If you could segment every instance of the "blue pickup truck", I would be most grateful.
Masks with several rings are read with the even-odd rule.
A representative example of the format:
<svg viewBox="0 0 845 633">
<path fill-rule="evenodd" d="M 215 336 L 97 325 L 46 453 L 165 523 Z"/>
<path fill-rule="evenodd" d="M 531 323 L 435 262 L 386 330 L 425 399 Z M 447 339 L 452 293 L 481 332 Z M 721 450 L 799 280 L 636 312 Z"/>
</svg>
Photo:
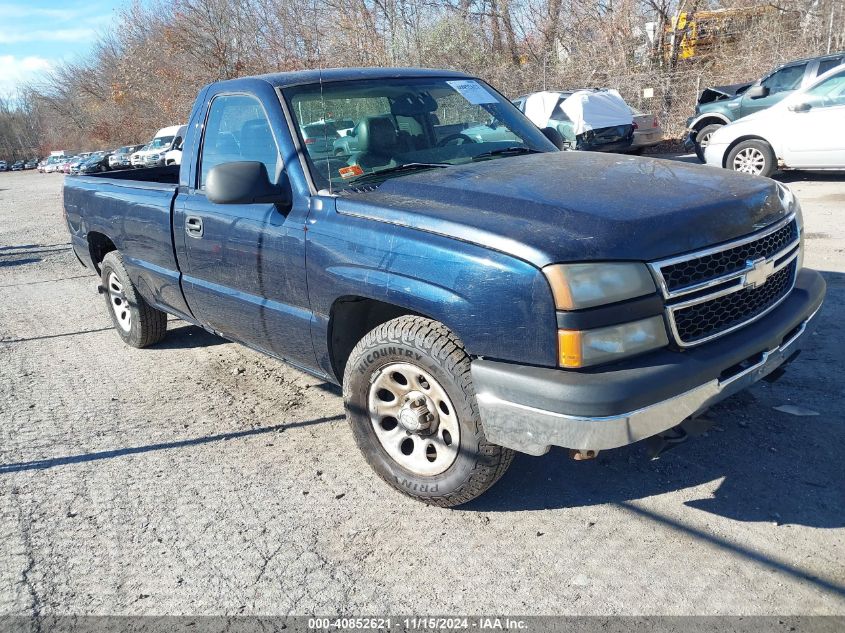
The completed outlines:
<svg viewBox="0 0 845 633">
<path fill-rule="evenodd" d="M 478 497 L 502 476 L 517 451 L 538 456 L 559 445 L 581 459 L 650 437 L 682 437 L 687 421 L 718 401 L 763 378 L 774 379 L 797 354 L 808 326 L 822 303 L 826 284 L 817 272 L 803 268 L 803 223 L 799 204 L 787 187 L 767 179 L 680 163 L 617 155 L 558 151 L 556 134 L 534 127 L 508 100 L 482 81 L 456 72 L 410 69 L 343 69 L 275 74 L 214 83 L 201 90 L 190 115 L 181 165 L 66 179 L 64 205 L 74 251 L 82 264 L 101 276 L 99 288 L 118 333 L 129 346 L 146 347 L 165 338 L 168 313 L 284 361 L 341 387 L 353 435 L 367 462 L 390 486 L 427 503 L 452 507 Z M 347 155 L 311 155 L 300 130 L 307 125 L 336 118 L 355 120 L 359 144 Z M 496 120 L 499 133 L 493 141 L 435 131 L 438 126 L 464 127 L 480 120 Z"/>
</svg>

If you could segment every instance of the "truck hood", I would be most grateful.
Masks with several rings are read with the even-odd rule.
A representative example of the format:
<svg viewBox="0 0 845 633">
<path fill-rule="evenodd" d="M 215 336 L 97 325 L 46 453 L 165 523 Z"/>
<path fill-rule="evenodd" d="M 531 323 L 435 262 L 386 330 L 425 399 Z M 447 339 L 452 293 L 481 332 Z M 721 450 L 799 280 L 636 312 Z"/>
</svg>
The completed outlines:
<svg viewBox="0 0 845 633">
<path fill-rule="evenodd" d="M 344 191 L 336 200 L 338 212 L 439 234 L 511 254 L 541 267 L 551 263 L 597 260 L 654 260 L 718 244 L 750 233 L 786 215 L 774 181 L 714 168 L 664 160 L 583 152 L 555 152 L 498 159 L 391 178 L 373 191 Z"/>
</svg>

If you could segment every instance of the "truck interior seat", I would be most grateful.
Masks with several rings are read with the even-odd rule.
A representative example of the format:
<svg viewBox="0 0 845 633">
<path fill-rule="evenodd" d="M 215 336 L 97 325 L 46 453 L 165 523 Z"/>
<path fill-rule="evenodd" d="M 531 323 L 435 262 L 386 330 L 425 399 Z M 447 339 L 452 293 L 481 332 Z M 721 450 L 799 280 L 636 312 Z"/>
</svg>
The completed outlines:
<svg viewBox="0 0 845 633">
<path fill-rule="evenodd" d="M 396 161 L 394 159 L 395 155 L 401 151 L 398 132 L 390 116 L 381 115 L 368 117 L 361 120 L 356 127 L 356 135 L 358 142 L 358 151 L 350 160 L 350 164 L 356 164 L 365 169 L 377 168 L 394 165 Z"/>
</svg>

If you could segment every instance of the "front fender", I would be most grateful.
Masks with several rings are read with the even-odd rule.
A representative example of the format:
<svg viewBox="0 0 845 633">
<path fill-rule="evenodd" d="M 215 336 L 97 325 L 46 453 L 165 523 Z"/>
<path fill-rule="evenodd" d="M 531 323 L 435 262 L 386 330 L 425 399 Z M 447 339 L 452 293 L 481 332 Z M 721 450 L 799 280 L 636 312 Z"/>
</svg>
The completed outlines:
<svg viewBox="0 0 845 633">
<path fill-rule="evenodd" d="M 702 122 L 708 119 L 715 119 L 722 122 L 724 125 L 732 122 L 726 115 L 720 112 L 705 112 L 689 120 L 687 127 L 690 135 L 693 139 L 699 128 L 703 127 Z"/>
<path fill-rule="evenodd" d="M 548 283 L 538 268 L 512 256 L 451 238 L 374 220 L 338 214 L 327 208 L 315 218 L 308 231 L 307 266 L 309 297 L 313 314 L 312 332 L 318 361 L 324 369 L 329 369 L 327 334 L 332 306 L 341 297 L 360 297 L 378 300 L 444 323 L 460 337 L 471 355 L 544 366 L 555 366 L 557 353 L 555 309 Z"/>
</svg>

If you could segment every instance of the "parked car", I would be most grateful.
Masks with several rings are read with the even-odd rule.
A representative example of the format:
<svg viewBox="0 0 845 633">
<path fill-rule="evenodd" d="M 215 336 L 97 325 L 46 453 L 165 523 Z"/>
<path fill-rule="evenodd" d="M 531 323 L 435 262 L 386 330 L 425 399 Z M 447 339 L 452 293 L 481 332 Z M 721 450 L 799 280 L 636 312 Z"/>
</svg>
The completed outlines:
<svg viewBox="0 0 845 633">
<path fill-rule="evenodd" d="M 110 170 L 110 158 L 113 154 L 110 152 L 103 152 L 95 153 L 79 165 L 78 170 L 78 174 L 84 174 L 101 173 Z"/>
<path fill-rule="evenodd" d="M 130 160 L 133 153 L 141 149 L 143 145 L 139 144 L 135 145 L 124 146 L 117 149 L 109 156 L 109 168 L 112 169 L 126 168 L 131 166 Z"/>
<path fill-rule="evenodd" d="M 165 154 L 172 150 L 176 145 L 181 144 L 187 126 L 181 126 L 169 126 L 158 131 L 145 150 L 142 150 L 142 161 L 144 167 L 148 167 L 165 166 Z"/>
<path fill-rule="evenodd" d="M 78 174 L 80 166 L 91 157 L 92 153 L 86 153 L 83 155 L 81 154 L 75 157 L 67 163 L 66 169 L 65 173 L 72 174 Z"/>
<path fill-rule="evenodd" d="M 387 484 L 412 497 L 438 506 L 455 506 L 479 496 L 501 477 L 518 451 L 538 456 L 559 445 L 581 458 L 663 433 L 682 439 L 687 419 L 768 375 L 773 381 L 796 356 L 824 299 L 825 283 L 820 273 L 804 268 L 801 208 L 789 189 L 775 181 L 685 163 L 597 153 L 564 152 L 484 81 L 453 71 L 368 68 L 294 72 L 217 82 L 203 88 L 191 112 L 182 165 L 141 173 L 125 171 L 66 179 L 63 196 L 71 244 L 78 259 L 99 277 L 106 308 L 122 341 L 138 349 L 155 344 L 167 335 L 167 312 L 292 364 L 326 381 L 342 385 L 346 415 L 363 456 Z M 324 156 L 325 148 L 305 144 L 299 112 L 336 112 L 344 106 L 361 114 L 358 151 L 353 160 Z M 435 115 L 445 124 L 466 125 L 493 117 L 520 141 L 441 143 L 432 130 Z M 132 374 L 112 376 L 131 394 Z M 169 384 L 168 389 L 191 392 L 193 385 Z"/>
<path fill-rule="evenodd" d="M 634 132 L 632 144 L 627 150 L 632 153 L 640 153 L 645 149 L 659 144 L 663 139 L 663 131 L 657 116 L 652 114 L 642 112 L 636 109 L 632 108 Z"/>
<path fill-rule="evenodd" d="M 24 161 L 16 161 L 11 167 L 11 171 L 23 171 L 24 167 Z"/>
<path fill-rule="evenodd" d="M 700 160 L 704 163 L 704 151 L 711 136 L 720 127 L 749 115 L 766 109 L 779 102 L 793 92 L 811 84 L 821 75 L 845 62 L 845 51 L 819 57 L 793 61 L 778 67 L 755 82 L 707 88 L 700 95 L 695 111 L 695 115 L 687 120 L 687 129 L 684 140 L 685 146 L 689 151 L 694 151 Z"/>
<path fill-rule="evenodd" d="M 7 163 L 6 161 L 0 161 L 0 171 L 7 171 L 8 168 Z"/>
<path fill-rule="evenodd" d="M 841 65 L 819 77 L 815 83 L 790 95 L 772 107 L 720 128 L 712 135 L 705 151 L 706 164 L 762 176 L 769 176 L 778 169 L 845 169 L 845 65 Z"/>
<path fill-rule="evenodd" d="M 164 163 L 166 166 L 181 165 L 182 155 L 183 139 L 180 135 L 175 142 L 172 149 L 165 153 L 164 158 Z"/>
<path fill-rule="evenodd" d="M 573 150 L 618 152 L 627 150 L 632 145 L 634 132 L 632 110 L 615 90 L 580 89 L 569 91 L 548 91 L 524 95 L 514 100 L 514 104 L 540 128 L 553 128 L 560 134 L 566 147 Z"/>
<path fill-rule="evenodd" d="M 24 166 L 24 169 L 29 170 L 35 169 L 38 167 L 38 163 L 37 159 L 32 159 L 28 161 L 27 160 Z"/>
<path fill-rule="evenodd" d="M 354 127 L 343 135 L 336 138 L 332 141 L 332 149 L 335 155 L 348 155 L 358 151 L 358 138 Z"/>
<path fill-rule="evenodd" d="M 145 152 L 149 149 L 149 144 L 145 144 L 136 151 L 131 154 L 130 159 L 130 166 L 134 168 L 140 168 L 144 166 L 144 156 Z"/>
<path fill-rule="evenodd" d="M 301 127 L 301 133 L 303 140 L 309 151 L 309 155 L 313 157 L 327 157 L 337 153 L 334 145 L 334 141 L 339 138 L 337 130 L 331 122 L 322 121 L 306 124 Z M 352 150 L 350 145 L 350 151 L 357 151 L 357 141 L 356 143 L 356 149 Z"/>
</svg>

